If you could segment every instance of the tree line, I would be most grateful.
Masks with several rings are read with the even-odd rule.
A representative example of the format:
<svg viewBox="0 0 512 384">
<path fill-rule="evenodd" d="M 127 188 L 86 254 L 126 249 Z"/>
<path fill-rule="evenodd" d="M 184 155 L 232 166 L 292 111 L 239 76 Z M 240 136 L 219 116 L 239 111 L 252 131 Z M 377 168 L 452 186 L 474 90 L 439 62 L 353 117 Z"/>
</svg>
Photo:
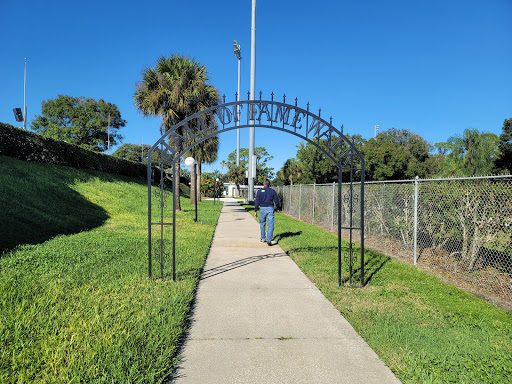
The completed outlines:
<svg viewBox="0 0 512 384">
<path fill-rule="evenodd" d="M 475 129 L 466 129 L 463 134 L 449 137 L 446 142 L 441 142 L 431 145 L 419 135 L 406 130 L 393 128 L 367 140 L 358 135 L 346 135 L 365 159 L 365 181 L 403 180 L 412 179 L 417 176 L 421 178 L 446 177 L 463 177 L 512 173 L 512 118 L 504 121 L 501 136 L 490 133 L 482 133 Z M 338 167 L 319 149 L 314 144 L 301 142 L 298 146 L 296 157 L 287 160 L 274 179 L 274 185 L 307 184 L 315 183 L 320 184 L 338 182 Z M 326 140 L 320 140 L 319 145 L 326 148 Z M 360 181 L 360 173 L 353 176 Z"/>
</svg>

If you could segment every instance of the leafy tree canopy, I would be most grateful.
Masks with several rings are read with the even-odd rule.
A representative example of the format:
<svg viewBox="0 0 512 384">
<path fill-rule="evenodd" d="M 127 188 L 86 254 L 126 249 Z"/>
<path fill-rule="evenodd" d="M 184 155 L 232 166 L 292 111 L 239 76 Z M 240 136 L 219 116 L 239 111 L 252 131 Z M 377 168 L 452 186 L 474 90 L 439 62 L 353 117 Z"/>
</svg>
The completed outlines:
<svg viewBox="0 0 512 384">
<path fill-rule="evenodd" d="M 434 147 L 428 143 L 419 135 L 406 130 L 400 130 L 394 128 L 378 134 L 376 138 L 371 138 L 362 148 L 365 161 L 366 180 L 397 180 L 412 179 L 416 176 L 423 178 L 435 174 L 439 161 L 440 160 L 430 154 Z"/>
<path fill-rule="evenodd" d="M 299 161 L 293 158 L 287 160 L 283 166 L 277 173 L 276 180 L 272 183 L 275 185 L 289 185 L 295 183 L 300 182 L 303 174 L 303 164 Z"/>
<path fill-rule="evenodd" d="M 442 150 L 447 150 L 447 154 L 443 163 L 440 176 L 447 177 L 478 176 L 492 174 L 494 170 L 494 163 L 497 153 L 498 145 L 499 141 L 497 135 L 490 133 L 481 133 L 476 129 L 466 129 L 462 135 L 451 136 L 446 143 L 436 143 L 436 146 Z"/>
<path fill-rule="evenodd" d="M 69 96 L 60 95 L 55 99 L 49 99 L 42 102 L 42 114 L 36 117 L 31 124 L 31 128 L 44 136 L 74 144 L 98 152 L 105 152 L 108 148 L 108 138 L 110 130 L 110 145 L 115 147 L 123 138 L 117 131 L 126 125 L 126 120 L 121 118 L 121 113 L 115 104 L 108 103 L 101 99 L 97 101 L 91 98 L 80 98 Z M 110 116 L 110 129 L 108 129 Z"/>
<path fill-rule="evenodd" d="M 300 182 L 304 184 L 315 183 L 319 184 L 328 183 L 338 179 L 338 167 L 325 153 L 310 142 L 303 143 L 302 141 L 297 147 L 298 149 L 296 157 L 299 164 L 290 163 L 287 165 L 293 167 L 287 169 L 296 175 Z M 319 145 L 327 150 L 326 144 L 324 139 L 320 139 Z"/>
<path fill-rule="evenodd" d="M 255 147 L 254 151 L 257 161 L 256 168 L 257 174 L 255 178 L 255 184 L 262 184 L 267 179 L 273 179 L 274 175 L 273 172 L 273 168 L 268 167 L 266 163 L 274 158 L 274 157 L 270 155 L 264 147 Z M 228 174 L 234 175 L 242 172 L 245 179 L 245 171 L 247 167 L 249 155 L 249 150 L 246 148 L 240 148 L 240 170 L 234 171 L 230 173 L 230 170 L 236 167 L 236 150 L 230 153 L 227 160 L 228 170 Z M 240 180 L 240 176 L 236 176 L 237 180 Z M 230 179 L 230 181 L 239 184 L 235 181 Z"/>
<path fill-rule="evenodd" d="M 505 171 L 509 174 L 512 174 L 512 118 L 504 121 L 501 134 L 499 137 L 499 142 L 498 147 L 499 153 L 496 159 L 496 169 Z"/>
<path fill-rule="evenodd" d="M 147 164 L 147 156 L 151 145 L 144 144 L 144 145 L 125 143 L 114 152 L 113 156 L 127 160 L 137 162 L 141 162 L 144 158 Z M 156 162 L 160 160 L 160 156 L 158 151 L 152 151 L 152 161 Z"/>
</svg>

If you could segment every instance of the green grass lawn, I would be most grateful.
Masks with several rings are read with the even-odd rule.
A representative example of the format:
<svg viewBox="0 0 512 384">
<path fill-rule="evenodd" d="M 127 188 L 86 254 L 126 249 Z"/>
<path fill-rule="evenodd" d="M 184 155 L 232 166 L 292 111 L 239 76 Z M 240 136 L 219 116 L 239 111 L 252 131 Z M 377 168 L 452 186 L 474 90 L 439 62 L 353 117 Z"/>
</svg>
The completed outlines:
<svg viewBox="0 0 512 384">
<path fill-rule="evenodd" d="M 0 383 L 99 382 L 119 383 L 138 382 L 164 382 L 176 364 L 176 356 L 200 273 L 207 255 L 222 206 L 206 200 L 199 204 L 199 218 L 203 223 L 193 221 L 194 211 L 188 199 L 182 198 L 183 211 L 177 213 L 177 283 L 169 280 L 171 261 L 166 259 L 163 279 L 148 279 L 147 260 L 147 188 L 145 182 L 91 171 L 82 171 L 65 167 L 28 163 L 0 156 L 0 205 L 2 212 L 0 274 Z"/>
<path fill-rule="evenodd" d="M 368 280 L 364 289 L 337 286 L 337 237 L 333 234 L 282 214 L 276 214 L 276 221 L 274 238 L 374 350 L 403 383 L 510 383 L 512 379 L 512 314 L 413 267 L 376 252 L 365 251 L 365 273 Z M 246 209 L 252 213 L 253 206 L 244 205 Z M 343 278 L 347 280 L 346 267 Z M 344 240 L 342 244 L 346 248 L 347 244 Z"/>
</svg>

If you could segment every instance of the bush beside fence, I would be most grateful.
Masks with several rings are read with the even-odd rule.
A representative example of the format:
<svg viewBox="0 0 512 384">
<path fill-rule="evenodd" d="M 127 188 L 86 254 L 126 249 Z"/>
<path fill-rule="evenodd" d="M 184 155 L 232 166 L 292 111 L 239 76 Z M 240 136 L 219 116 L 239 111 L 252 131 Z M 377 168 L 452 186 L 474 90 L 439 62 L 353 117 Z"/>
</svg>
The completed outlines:
<svg viewBox="0 0 512 384">
<path fill-rule="evenodd" d="M 0 123 L 0 155 L 13 157 L 21 160 L 69 166 L 80 169 L 91 169 L 103 172 L 117 174 L 137 178 L 145 178 L 147 174 L 147 169 L 145 165 L 94 152 L 65 142 L 43 137 L 41 135 L 18 128 L 4 123 Z"/>
<path fill-rule="evenodd" d="M 443 274 L 447 273 L 472 291 L 499 297 L 503 301 L 512 304 L 512 176 L 494 177 L 402 181 L 396 182 L 365 182 L 365 245 L 393 256 L 397 256 L 414 264 L 426 266 Z M 324 185 L 296 185 L 276 188 L 283 202 L 283 211 L 292 216 L 333 231 L 337 231 L 338 184 Z M 343 197 L 341 226 L 348 226 L 349 210 L 348 199 Z M 352 219 L 355 227 L 360 220 L 356 212 Z M 358 184 L 354 184 L 355 201 L 359 190 Z M 348 185 L 342 184 L 342 190 L 348 191 Z"/>
</svg>

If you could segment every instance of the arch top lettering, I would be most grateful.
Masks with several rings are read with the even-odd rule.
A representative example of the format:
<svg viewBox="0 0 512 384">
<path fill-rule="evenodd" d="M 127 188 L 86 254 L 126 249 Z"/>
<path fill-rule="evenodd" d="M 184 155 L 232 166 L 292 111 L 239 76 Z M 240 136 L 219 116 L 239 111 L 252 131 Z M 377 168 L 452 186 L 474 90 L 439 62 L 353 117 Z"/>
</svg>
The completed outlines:
<svg viewBox="0 0 512 384">
<path fill-rule="evenodd" d="M 365 161 L 352 142 L 343 133 L 343 125 L 340 131 L 332 125 L 332 117 L 330 123 L 320 117 L 320 111 L 317 116 L 309 110 L 309 102 L 306 110 L 297 106 L 271 100 L 243 100 L 216 105 L 190 116 L 172 127 L 156 142 L 151 151 L 155 149 L 160 145 L 164 145 L 169 152 L 174 153 L 174 150 L 167 145 L 168 140 L 178 141 L 197 144 L 211 136 L 237 128 L 260 127 L 278 130 L 290 133 L 314 144 L 331 158 L 336 164 L 341 164 L 340 159 L 350 155 L 358 158 L 361 163 Z M 325 148 L 319 146 L 320 140 L 324 140 Z"/>
</svg>

